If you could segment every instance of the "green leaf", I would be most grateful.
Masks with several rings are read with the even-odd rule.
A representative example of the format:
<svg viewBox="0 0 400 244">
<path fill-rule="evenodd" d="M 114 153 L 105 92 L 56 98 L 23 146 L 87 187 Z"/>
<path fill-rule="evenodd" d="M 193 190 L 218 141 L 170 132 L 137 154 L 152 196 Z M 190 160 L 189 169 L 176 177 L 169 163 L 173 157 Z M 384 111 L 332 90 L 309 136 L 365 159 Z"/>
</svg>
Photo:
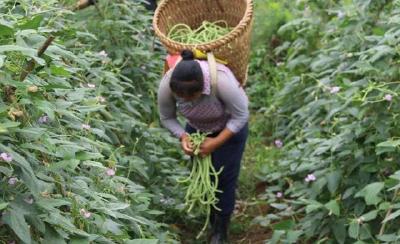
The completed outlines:
<svg viewBox="0 0 400 244">
<path fill-rule="evenodd" d="M 293 220 L 289 219 L 288 220 L 284 220 L 278 223 L 273 225 L 273 229 L 276 230 L 290 230 L 294 228 L 295 224 L 295 222 Z"/>
<path fill-rule="evenodd" d="M 337 216 L 341 215 L 340 214 L 340 208 L 338 202 L 336 200 L 332 200 L 330 201 L 324 205 L 330 212 L 331 213 L 332 213 Z"/>
<path fill-rule="evenodd" d="M 285 231 L 275 230 L 274 231 L 272 237 L 270 241 L 270 244 L 275 244 L 280 243 L 278 242 L 282 239 L 281 238 L 285 233 Z"/>
<path fill-rule="evenodd" d="M 54 104 L 49 102 L 45 100 L 38 100 L 33 103 L 36 105 L 37 109 L 41 110 L 42 112 L 47 114 L 51 120 L 55 120 L 55 112 L 56 108 Z"/>
<path fill-rule="evenodd" d="M 0 166 L 0 173 L 1 173 L 7 176 L 7 177 L 11 177 L 13 172 L 13 170 L 6 167 Z"/>
<path fill-rule="evenodd" d="M 358 220 L 353 220 L 350 224 L 348 229 L 348 233 L 350 237 L 354 239 L 358 239 L 358 238 L 360 227 L 357 221 Z"/>
<path fill-rule="evenodd" d="M 400 140 L 390 140 L 383 142 L 379 143 L 376 147 L 376 153 L 379 155 L 386 152 L 392 152 L 396 150 L 396 148 L 400 146 Z"/>
<path fill-rule="evenodd" d="M 283 203 L 274 203 L 270 204 L 272 207 L 280 210 L 287 209 L 288 207 L 288 205 Z"/>
<path fill-rule="evenodd" d="M 66 244 L 66 243 L 62 236 L 57 232 L 49 225 L 46 225 L 46 229 L 44 237 L 44 239 L 43 243 L 53 243 L 62 244 Z"/>
<path fill-rule="evenodd" d="M 397 234 L 387 234 L 383 235 L 378 235 L 377 238 L 381 241 L 385 242 L 394 243 L 400 239 Z"/>
<path fill-rule="evenodd" d="M 383 220 L 382 223 L 385 223 L 391 220 L 396 219 L 399 215 L 400 217 L 400 210 L 398 210 L 392 213 Z"/>
<path fill-rule="evenodd" d="M 159 244 L 159 240 L 157 239 L 134 239 L 132 240 L 130 240 L 123 243 L 127 244 Z"/>
<path fill-rule="evenodd" d="M 4 203 L 0 203 L 0 210 L 2 210 L 6 209 L 9 204 L 8 202 L 2 202 Z"/>
<path fill-rule="evenodd" d="M 346 220 L 344 219 L 339 219 L 332 225 L 331 226 L 332 229 L 336 240 L 337 240 L 337 242 L 341 244 L 345 243 L 346 237 Z"/>
<path fill-rule="evenodd" d="M 62 67 L 52 65 L 50 68 L 51 73 L 54 75 L 59 76 L 68 77 L 72 74 Z"/>
<path fill-rule="evenodd" d="M 36 176 L 35 175 L 33 170 L 29 162 L 26 161 L 25 158 L 9 148 L 4 147 L 1 143 L 0 145 L 0 151 L 7 152 L 8 152 L 12 155 L 13 159 L 12 164 L 13 164 L 19 167 L 22 171 L 22 177 L 25 182 L 25 183 L 30 190 L 35 194 L 39 192 L 39 182 Z"/>
<path fill-rule="evenodd" d="M 27 244 L 31 244 L 31 239 L 29 227 L 25 220 L 23 213 L 19 211 L 15 211 L 14 209 L 10 209 L 9 211 L 5 213 L 4 220 L 4 221 L 14 232 L 21 240 L 23 242 Z"/>
<path fill-rule="evenodd" d="M 10 128 L 14 128 L 19 126 L 21 124 L 18 122 L 4 122 L 6 123 L 1 123 L 0 126 L 0 133 L 3 133 L 8 132 L 9 127 Z M 0 66 L 1 68 L 1 64 Z"/>
<path fill-rule="evenodd" d="M 298 243 L 299 240 L 298 240 L 301 235 L 302 235 L 302 231 L 297 231 L 289 230 L 287 233 L 287 243 Z"/>
<path fill-rule="evenodd" d="M 378 195 L 380 192 L 384 187 L 384 183 L 382 182 L 376 182 L 369 184 L 366 186 L 354 196 L 357 198 L 358 197 L 364 197 L 365 201 L 367 205 L 375 205 L 377 204 L 382 200 Z"/>
<path fill-rule="evenodd" d="M 363 221 L 367 221 L 374 220 L 377 216 L 377 215 L 379 212 L 379 210 L 373 210 L 365 214 L 360 217 Z"/>
<path fill-rule="evenodd" d="M 43 16 L 42 15 L 38 15 L 28 20 L 23 21 L 25 22 L 21 24 L 19 26 L 20 29 L 38 29 L 42 20 L 43 20 Z"/>
<path fill-rule="evenodd" d="M 71 171 L 69 172 L 74 172 L 74 171 L 78 165 L 79 165 L 80 161 L 75 159 L 68 159 L 55 163 L 51 164 L 49 168 L 49 170 L 53 171 L 66 170 Z"/>
<path fill-rule="evenodd" d="M 57 199 L 45 198 L 46 199 L 41 198 L 35 202 L 40 207 L 50 212 L 55 210 L 55 208 L 62 206 L 69 206 L 72 204 L 69 202 L 61 199 Z"/>
<path fill-rule="evenodd" d="M 328 189 L 332 195 L 333 194 L 336 192 L 336 191 L 340 183 L 341 177 L 341 172 L 339 171 L 332 171 L 334 172 L 330 172 L 327 176 L 327 183 Z"/>
<path fill-rule="evenodd" d="M 72 237 L 70 242 L 68 243 L 71 244 L 89 244 L 90 242 L 88 238 L 78 237 Z"/>
<path fill-rule="evenodd" d="M 116 235 L 121 235 L 123 232 L 121 230 L 122 225 L 115 222 L 110 219 L 106 219 L 102 225 L 102 229 L 103 227 L 105 230 L 110 232 Z"/>
<path fill-rule="evenodd" d="M 11 26 L 5 25 L 5 24 L 1 19 L 0 21 L 0 36 L 10 36 L 14 34 L 14 31 L 12 27 Z M 0 66 L 1 68 L 1 64 Z"/>
<path fill-rule="evenodd" d="M 23 47 L 15 45 L 4 45 L 0 46 L 0 53 L 8 52 L 13 51 L 19 52 L 24 55 L 32 58 L 40 65 L 44 65 L 45 63 L 45 61 L 37 56 L 37 50 L 33 49 L 34 48 Z"/>
</svg>

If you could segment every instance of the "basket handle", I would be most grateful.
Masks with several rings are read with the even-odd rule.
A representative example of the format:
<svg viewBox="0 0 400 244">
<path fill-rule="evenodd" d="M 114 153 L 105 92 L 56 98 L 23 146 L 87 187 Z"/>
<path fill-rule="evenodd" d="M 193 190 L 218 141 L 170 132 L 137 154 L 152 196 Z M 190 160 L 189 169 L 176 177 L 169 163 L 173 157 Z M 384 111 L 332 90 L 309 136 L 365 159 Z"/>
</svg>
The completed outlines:
<svg viewBox="0 0 400 244">
<path fill-rule="evenodd" d="M 209 68 L 211 79 L 211 93 L 214 97 L 216 95 L 217 89 L 217 64 L 215 58 L 215 57 L 212 52 L 208 52 L 207 54 L 207 58 L 209 66 Z"/>
</svg>

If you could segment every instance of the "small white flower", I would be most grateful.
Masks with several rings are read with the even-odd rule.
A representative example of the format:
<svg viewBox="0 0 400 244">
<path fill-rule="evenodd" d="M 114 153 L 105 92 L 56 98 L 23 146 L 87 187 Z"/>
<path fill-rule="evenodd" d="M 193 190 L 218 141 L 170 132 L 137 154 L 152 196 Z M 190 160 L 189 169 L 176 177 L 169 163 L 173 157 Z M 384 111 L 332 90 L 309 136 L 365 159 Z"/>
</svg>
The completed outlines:
<svg viewBox="0 0 400 244">
<path fill-rule="evenodd" d="M 96 86 L 96 85 L 92 83 L 88 83 L 87 86 L 89 88 L 95 88 Z"/>
<path fill-rule="evenodd" d="M 91 126 L 88 124 L 83 124 L 81 125 L 82 129 L 89 130 L 91 129 Z"/>
<path fill-rule="evenodd" d="M 282 198 L 283 197 L 283 193 L 281 192 L 277 192 L 276 195 L 277 198 Z"/>
<path fill-rule="evenodd" d="M 108 54 L 103 50 L 98 53 L 98 54 L 100 58 L 104 58 L 104 59 L 108 57 Z"/>
<path fill-rule="evenodd" d="M 111 168 L 109 168 L 106 170 L 106 174 L 109 176 L 114 176 L 115 174 L 115 170 Z"/>
<path fill-rule="evenodd" d="M 278 139 L 274 141 L 274 143 L 277 148 L 282 148 L 283 146 L 283 142 L 279 139 Z"/>
<path fill-rule="evenodd" d="M 85 218 L 90 218 L 91 217 L 91 213 L 88 211 L 82 208 L 81 210 L 80 208 L 80 214 Z"/>
<path fill-rule="evenodd" d="M 331 94 L 335 94 L 339 92 L 340 91 L 340 87 L 336 86 L 330 88 L 330 92 Z"/>
<path fill-rule="evenodd" d="M 316 180 L 316 178 L 314 174 L 308 174 L 306 178 L 305 179 L 306 182 L 311 182 Z"/>
<path fill-rule="evenodd" d="M 3 161 L 10 162 L 13 160 L 12 156 L 10 154 L 6 153 L 5 154 L 4 152 L 0 154 L 0 157 Z"/>
<path fill-rule="evenodd" d="M 345 17 L 346 15 L 346 13 L 342 11 L 338 11 L 337 16 L 340 20 L 341 19 Z"/>
<path fill-rule="evenodd" d="M 9 177 L 8 184 L 11 185 L 15 185 L 17 183 L 18 179 L 15 177 L 11 177 L 10 179 Z"/>
<path fill-rule="evenodd" d="M 392 95 L 388 94 L 387 93 L 384 97 L 385 100 L 388 101 L 392 101 L 392 97 L 393 99 Z"/>
</svg>

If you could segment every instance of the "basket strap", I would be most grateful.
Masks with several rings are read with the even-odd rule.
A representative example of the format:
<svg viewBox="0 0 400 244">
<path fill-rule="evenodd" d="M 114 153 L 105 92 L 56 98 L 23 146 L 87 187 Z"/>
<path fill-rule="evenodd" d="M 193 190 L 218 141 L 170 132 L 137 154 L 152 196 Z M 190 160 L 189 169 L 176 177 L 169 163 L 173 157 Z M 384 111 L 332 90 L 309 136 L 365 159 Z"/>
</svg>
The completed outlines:
<svg viewBox="0 0 400 244">
<path fill-rule="evenodd" d="M 211 79 L 211 95 L 215 96 L 217 91 L 217 64 L 215 58 L 215 57 L 212 52 L 208 52 L 207 54 L 207 58 L 209 66 L 209 68 Z"/>
</svg>

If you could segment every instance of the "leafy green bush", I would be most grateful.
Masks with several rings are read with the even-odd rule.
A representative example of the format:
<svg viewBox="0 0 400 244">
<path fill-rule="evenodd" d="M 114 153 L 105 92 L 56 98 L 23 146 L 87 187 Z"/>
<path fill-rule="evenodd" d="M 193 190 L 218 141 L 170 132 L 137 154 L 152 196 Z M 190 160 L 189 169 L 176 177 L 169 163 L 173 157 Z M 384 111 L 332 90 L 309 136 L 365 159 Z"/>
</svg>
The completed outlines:
<svg viewBox="0 0 400 244">
<path fill-rule="evenodd" d="M 182 155 L 170 147 L 175 143 L 164 130 L 158 129 L 154 97 L 156 84 L 161 73 L 160 51 L 154 51 L 153 38 L 148 29 L 151 17 L 137 1 L 98 1 L 97 5 L 76 13 L 71 12 L 71 2 L 49 1 L 22 1 L 1 1 L 0 12 L 4 14 L 0 18 L 0 150 L 0 211 L 1 215 L 0 241 L 5 242 L 19 239 L 23 243 L 73 243 L 77 241 L 103 243 L 138 243 L 139 239 L 148 239 L 149 243 L 174 242 L 175 238 L 160 221 L 164 219 L 162 210 L 175 209 L 179 202 L 165 204 L 165 196 L 174 197 L 180 193 L 174 190 L 176 176 L 185 172 L 176 166 Z M 36 65 L 24 80 L 19 79 L 28 62 L 33 59 Z M 50 36 L 56 37 L 41 57 L 37 52 Z"/>
<path fill-rule="evenodd" d="M 276 145 L 281 152 L 279 159 L 273 162 L 266 162 L 260 173 L 261 179 L 268 181 L 274 186 L 269 187 L 263 197 L 272 205 L 276 212 L 256 218 L 261 224 L 273 226 L 274 234 L 269 243 L 307 243 L 395 243 L 399 241 L 400 205 L 398 190 L 400 186 L 399 145 L 399 77 L 398 60 L 400 1 L 298 1 L 292 8 L 297 17 L 280 28 L 279 33 L 283 43 L 274 50 L 275 55 L 282 55 L 284 64 L 276 71 L 282 79 L 278 84 L 284 84 L 281 90 L 266 104 L 263 123 L 272 124 L 275 130 L 272 139 L 276 139 Z M 252 86 L 263 86 L 255 82 Z"/>
</svg>

